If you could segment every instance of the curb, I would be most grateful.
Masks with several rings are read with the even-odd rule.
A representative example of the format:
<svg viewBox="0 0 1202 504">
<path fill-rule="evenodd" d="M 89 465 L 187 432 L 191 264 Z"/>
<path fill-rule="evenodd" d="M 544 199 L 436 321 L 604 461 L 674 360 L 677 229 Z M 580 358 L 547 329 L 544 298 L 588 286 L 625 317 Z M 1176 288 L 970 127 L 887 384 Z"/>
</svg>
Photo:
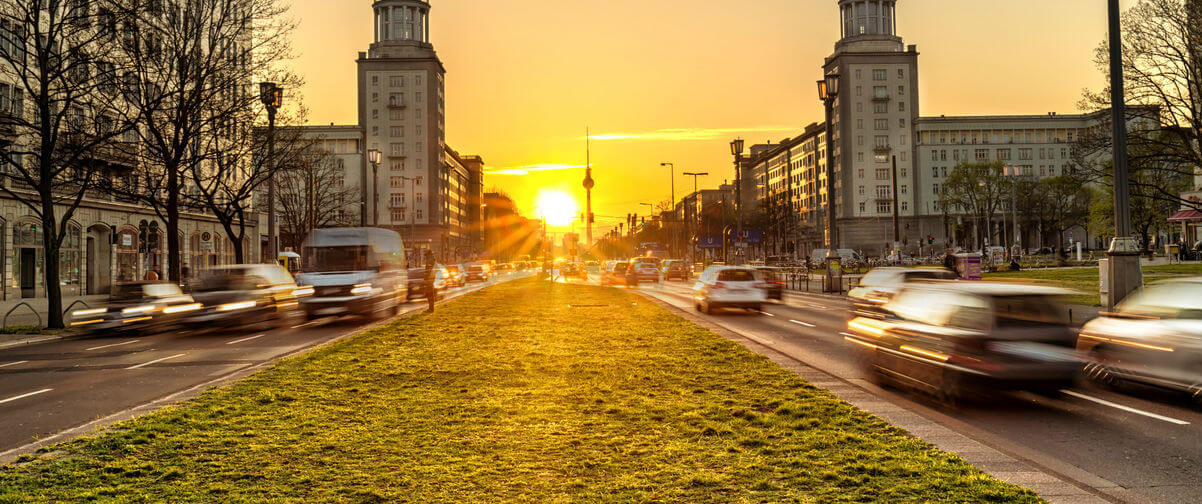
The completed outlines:
<svg viewBox="0 0 1202 504">
<path fill-rule="evenodd" d="M 972 432 L 973 436 L 966 435 L 927 417 L 938 416 L 950 423 L 958 422 L 930 408 L 900 406 L 896 398 L 884 396 L 883 390 L 863 380 L 848 380 L 834 376 L 812 366 L 798 358 L 739 334 L 727 328 L 640 291 L 639 295 L 697 325 L 739 344 L 745 348 L 800 376 L 812 385 L 825 390 L 855 407 L 874 415 L 945 452 L 956 454 L 971 465 L 999 480 L 1030 489 L 1049 502 L 1061 504 L 1140 502 L 1137 498 L 1117 484 L 1080 470 L 1073 477 L 1047 467 L 1053 461 L 1036 459 L 998 445 L 1005 443 L 980 430 L 965 424 L 958 426 Z"/>
</svg>

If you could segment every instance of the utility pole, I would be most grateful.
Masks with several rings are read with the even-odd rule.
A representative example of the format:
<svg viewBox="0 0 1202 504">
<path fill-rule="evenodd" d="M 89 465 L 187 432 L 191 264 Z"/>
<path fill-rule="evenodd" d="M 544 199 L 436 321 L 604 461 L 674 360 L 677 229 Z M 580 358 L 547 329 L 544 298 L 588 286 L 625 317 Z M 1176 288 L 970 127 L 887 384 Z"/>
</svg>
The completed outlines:
<svg viewBox="0 0 1202 504">
<path fill-rule="evenodd" d="M 735 238 L 736 246 L 736 256 L 740 258 L 740 265 L 742 256 L 741 249 L 738 245 L 743 238 L 742 233 L 742 223 L 743 219 L 742 210 L 741 160 L 744 149 L 744 139 L 737 139 L 731 142 L 731 150 L 735 160 L 736 182 L 736 199 L 735 203 L 736 209 L 736 234 Z"/>
<path fill-rule="evenodd" d="M 893 247 L 898 250 L 898 258 L 900 263 L 901 255 L 899 247 L 901 242 L 900 229 L 900 216 L 899 205 L 898 182 L 897 155 L 892 156 L 892 200 L 893 222 Z"/>
<path fill-rule="evenodd" d="M 694 185 L 694 191 L 693 193 L 695 201 L 694 207 L 700 207 L 704 211 L 704 203 L 700 198 L 698 191 L 698 177 L 708 175 L 708 172 L 684 172 L 683 175 L 693 177 Z M 690 249 L 690 254 L 691 258 L 695 259 L 696 241 L 700 236 L 700 211 L 694 210 L 694 219 L 690 224 L 693 229 L 693 245 Z"/>
<path fill-rule="evenodd" d="M 674 163 L 670 162 L 662 162 L 660 167 L 668 167 L 669 169 L 671 194 L 670 192 L 670 201 L 673 209 L 675 209 L 676 205 L 674 186 Z M 675 232 L 670 232 L 669 235 L 672 239 L 673 242 L 675 242 L 676 234 Z M 672 243 L 672 246 L 679 249 L 678 244 Z M 675 215 L 675 211 L 673 211 L 673 215 Z M 653 207 L 652 211 L 654 211 Z"/>
<path fill-rule="evenodd" d="M 1108 0 L 1111 102 L 1113 130 L 1114 208 L 1115 236 L 1108 250 L 1108 291 L 1106 307 L 1110 311 L 1129 294 L 1142 286 L 1142 275 L 1138 246 L 1131 232 L 1128 157 L 1124 84 L 1122 61 L 1122 41 L 1119 0 Z"/>
</svg>

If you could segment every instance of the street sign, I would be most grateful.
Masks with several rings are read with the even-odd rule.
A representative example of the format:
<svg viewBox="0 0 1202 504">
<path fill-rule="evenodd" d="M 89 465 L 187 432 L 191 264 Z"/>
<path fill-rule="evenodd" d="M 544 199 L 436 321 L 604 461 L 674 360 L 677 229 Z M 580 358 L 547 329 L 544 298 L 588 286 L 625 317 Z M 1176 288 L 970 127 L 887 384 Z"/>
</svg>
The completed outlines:
<svg viewBox="0 0 1202 504">
<path fill-rule="evenodd" d="M 722 239 L 719 237 L 702 237 L 698 239 L 697 244 L 698 248 L 705 249 L 721 249 L 723 246 Z"/>
<path fill-rule="evenodd" d="M 737 236 L 735 230 L 730 230 L 728 234 L 729 240 L 738 244 L 744 244 L 748 243 L 753 244 L 758 244 L 763 242 L 763 232 L 759 230 L 743 230 L 741 235 Z"/>
</svg>

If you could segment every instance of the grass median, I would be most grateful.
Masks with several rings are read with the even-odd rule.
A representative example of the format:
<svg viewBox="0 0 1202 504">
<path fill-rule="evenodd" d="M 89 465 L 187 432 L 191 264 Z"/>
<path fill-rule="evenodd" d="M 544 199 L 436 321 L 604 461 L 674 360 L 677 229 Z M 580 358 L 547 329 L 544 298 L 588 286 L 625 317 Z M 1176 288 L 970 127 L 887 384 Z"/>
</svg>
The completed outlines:
<svg viewBox="0 0 1202 504">
<path fill-rule="evenodd" d="M 1097 266 L 1087 267 L 1032 269 L 1017 271 L 1003 271 L 985 274 L 984 279 L 991 280 L 1023 282 L 1065 288 L 1075 290 L 1078 294 L 1068 297 L 1067 302 L 1089 306 L 1100 306 L 1101 302 L 1099 292 L 1099 270 Z M 1144 283 L 1151 283 L 1167 279 L 1195 276 L 1202 276 L 1202 264 L 1176 264 L 1172 265 L 1143 266 Z"/>
<path fill-rule="evenodd" d="M 999 481 L 812 386 L 764 358 L 623 290 L 519 279 L 442 305 L 436 314 L 408 318 L 335 345 L 281 363 L 229 387 L 213 390 L 186 404 L 127 422 L 106 433 L 57 446 L 51 453 L 0 469 L 0 502 L 114 501 L 127 502 L 934 502 L 1040 502 L 1032 492 Z"/>
</svg>

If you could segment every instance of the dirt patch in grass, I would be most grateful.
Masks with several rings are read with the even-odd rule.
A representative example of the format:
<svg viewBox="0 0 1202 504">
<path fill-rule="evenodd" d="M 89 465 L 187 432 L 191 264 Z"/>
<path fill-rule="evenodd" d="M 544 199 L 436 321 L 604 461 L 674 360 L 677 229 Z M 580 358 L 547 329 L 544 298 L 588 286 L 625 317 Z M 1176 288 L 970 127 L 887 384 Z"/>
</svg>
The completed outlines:
<svg viewBox="0 0 1202 504">
<path fill-rule="evenodd" d="M 991 478 L 962 461 L 836 399 L 768 361 L 653 304 L 638 302 L 623 290 L 522 280 L 494 287 L 447 304 L 435 314 L 409 318 L 336 345 L 287 361 L 227 388 L 214 390 L 187 404 L 123 424 L 116 431 L 55 447 L 56 458 L 27 460 L 0 470 L 0 502 L 349 502 L 1040 502 L 1033 493 Z M 608 305 L 612 308 L 578 309 L 571 304 Z"/>
</svg>

